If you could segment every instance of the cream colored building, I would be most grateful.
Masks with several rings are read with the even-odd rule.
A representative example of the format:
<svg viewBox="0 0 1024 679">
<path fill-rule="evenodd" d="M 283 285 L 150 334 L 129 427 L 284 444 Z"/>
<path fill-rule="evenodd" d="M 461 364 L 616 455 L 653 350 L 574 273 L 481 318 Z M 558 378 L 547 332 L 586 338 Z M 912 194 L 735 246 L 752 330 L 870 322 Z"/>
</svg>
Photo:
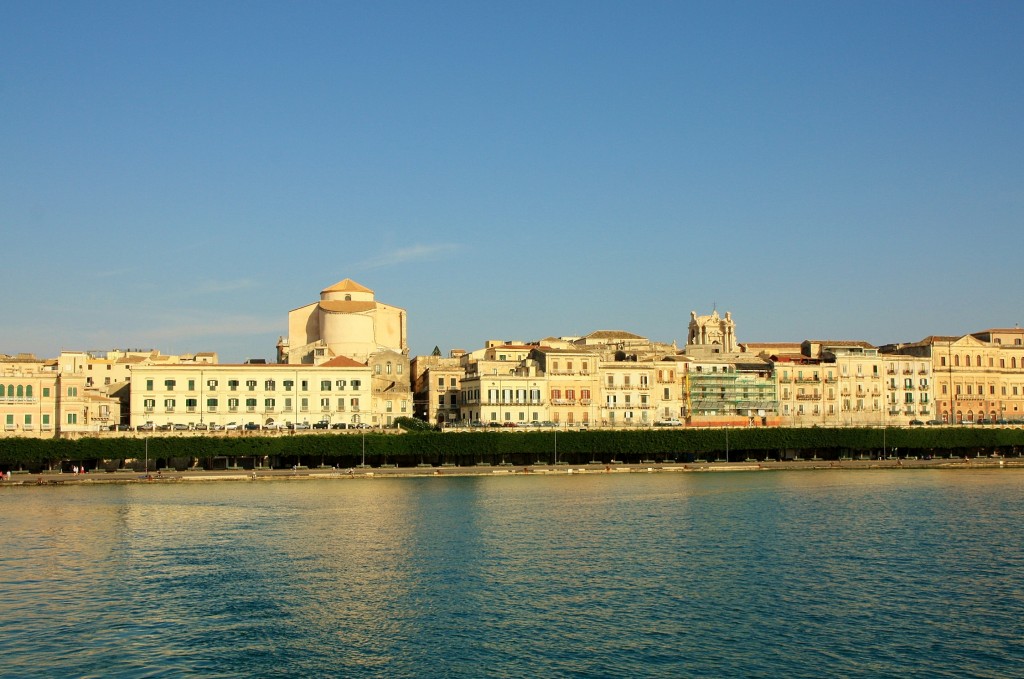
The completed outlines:
<svg viewBox="0 0 1024 679">
<path fill-rule="evenodd" d="M 930 419 L 934 413 L 931 371 L 928 362 L 894 354 L 880 354 L 878 348 L 866 342 L 809 340 L 802 343 L 800 353 L 773 354 L 782 421 L 785 426 L 897 426 Z"/>
<path fill-rule="evenodd" d="M 408 355 L 406 310 L 377 302 L 373 291 L 349 279 L 345 279 L 321 291 L 319 301 L 293 310 L 288 314 L 288 337 L 280 339 L 278 345 L 278 363 L 318 365 L 338 356 L 346 356 L 360 362 L 368 363 L 373 355 L 381 351 L 390 351 Z"/>
<path fill-rule="evenodd" d="M 367 424 L 371 426 L 390 426 L 397 417 L 412 415 L 412 403 L 407 392 L 394 392 L 386 387 L 407 373 L 407 364 L 394 360 L 388 376 L 386 355 L 381 362 L 368 365 L 345 357 L 337 357 L 321 365 L 283 364 L 140 365 L 133 372 L 131 404 L 131 424 L 137 426 L 150 422 L 157 426 L 166 424 L 203 425 L 254 424 L 262 426 L 283 426 L 289 423 Z"/>
</svg>

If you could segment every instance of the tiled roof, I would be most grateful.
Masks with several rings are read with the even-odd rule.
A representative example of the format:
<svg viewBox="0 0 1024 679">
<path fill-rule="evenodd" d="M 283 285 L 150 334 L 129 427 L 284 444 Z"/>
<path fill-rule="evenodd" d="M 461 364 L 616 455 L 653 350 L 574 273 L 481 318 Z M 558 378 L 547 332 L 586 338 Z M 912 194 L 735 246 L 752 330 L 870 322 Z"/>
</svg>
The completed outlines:
<svg viewBox="0 0 1024 679">
<path fill-rule="evenodd" d="M 345 356 L 338 356 L 319 365 L 319 367 L 366 367 L 366 363 L 361 363 L 355 360 Z"/>
<path fill-rule="evenodd" d="M 348 278 L 343 280 L 323 290 L 322 292 L 356 292 L 373 293 L 373 291 L 363 286 Z"/>
<path fill-rule="evenodd" d="M 646 338 L 626 331 L 614 330 L 601 330 L 590 333 L 584 337 L 587 339 L 635 339 L 642 340 Z"/>
</svg>

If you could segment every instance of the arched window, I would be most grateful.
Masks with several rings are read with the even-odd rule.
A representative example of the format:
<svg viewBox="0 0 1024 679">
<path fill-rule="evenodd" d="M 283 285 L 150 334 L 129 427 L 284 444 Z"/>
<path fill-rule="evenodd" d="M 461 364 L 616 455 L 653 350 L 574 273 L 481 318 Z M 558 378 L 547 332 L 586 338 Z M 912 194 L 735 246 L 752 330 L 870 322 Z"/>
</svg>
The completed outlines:
<svg viewBox="0 0 1024 679">
<path fill-rule="evenodd" d="M 960 364 L 960 358 L 957 354 L 954 358 L 954 366 L 959 368 Z"/>
<path fill-rule="evenodd" d="M 971 364 L 971 359 L 970 355 L 966 355 L 965 358 L 965 366 L 970 368 Z"/>
<path fill-rule="evenodd" d="M 10 398 L 14 398 L 14 392 L 15 388 L 14 385 L 8 385 L 7 390 L 7 397 Z"/>
<path fill-rule="evenodd" d="M 386 363 L 386 374 L 391 374 L 392 372 L 392 364 L 390 361 Z"/>
<path fill-rule="evenodd" d="M 32 398 L 33 394 L 32 387 L 32 385 L 27 385 L 26 388 L 26 392 L 25 394 L 26 398 Z"/>
<path fill-rule="evenodd" d="M 976 366 L 978 367 L 982 367 L 982 359 L 980 355 L 976 355 Z"/>
<path fill-rule="evenodd" d="M 23 398 L 24 396 L 24 389 L 23 385 L 18 385 L 17 388 L 17 393 L 16 391 L 17 398 Z"/>
<path fill-rule="evenodd" d="M 943 367 L 947 366 L 946 365 L 946 359 L 945 357 L 941 357 L 940 360 L 940 365 Z"/>
<path fill-rule="evenodd" d="M 1011 357 L 1011 368 L 1016 368 L 1017 366 L 1015 357 Z"/>
<path fill-rule="evenodd" d="M 0 384 L 0 398 L 2 398 L 5 394 L 5 389 L 4 385 Z"/>
</svg>

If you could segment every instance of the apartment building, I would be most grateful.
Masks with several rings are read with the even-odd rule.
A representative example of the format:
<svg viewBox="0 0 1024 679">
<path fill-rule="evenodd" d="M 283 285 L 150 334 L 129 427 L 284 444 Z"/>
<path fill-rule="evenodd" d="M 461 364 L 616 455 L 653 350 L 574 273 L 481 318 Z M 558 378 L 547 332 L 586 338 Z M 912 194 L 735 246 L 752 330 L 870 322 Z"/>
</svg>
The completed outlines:
<svg viewBox="0 0 1024 679">
<path fill-rule="evenodd" d="M 2 425 L 0 437 L 15 436 L 50 438 L 66 434 L 75 434 L 99 431 L 117 423 L 121 417 L 119 401 L 104 396 L 86 388 L 86 380 L 83 375 L 71 372 L 61 373 L 57 360 L 37 358 L 29 353 L 15 356 L 0 355 L 0 421 Z"/>
<path fill-rule="evenodd" d="M 411 414 L 411 402 L 407 399 L 396 402 L 376 404 L 372 392 L 373 368 L 342 356 L 320 365 L 254 364 L 215 364 L 200 366 L 181 364 L 158 365 L 148 364 L 137 366 L 133 371 L 130 412 L 131 424 L 135 427 L 149 423 L 154 425 L 217 426 L 254 424 L 264 427 L 275 427 L 298 423 L 313 424 L 320 422 L 354 424 L 365 423 L 377 425 L 387 423 L 387 418 Z"/>
<path fill-rule="evenodd" d="M 986 330 L 962 336 L 929 336 L 916 343 L 886 345 L 886 351 L 918 358 L 929 364 L 933 385 L 934 410 L 938 419 L 946 423 L 1005 422 L 1024 421 L 1024 330 L 1016 328 Z"/>
</svg>

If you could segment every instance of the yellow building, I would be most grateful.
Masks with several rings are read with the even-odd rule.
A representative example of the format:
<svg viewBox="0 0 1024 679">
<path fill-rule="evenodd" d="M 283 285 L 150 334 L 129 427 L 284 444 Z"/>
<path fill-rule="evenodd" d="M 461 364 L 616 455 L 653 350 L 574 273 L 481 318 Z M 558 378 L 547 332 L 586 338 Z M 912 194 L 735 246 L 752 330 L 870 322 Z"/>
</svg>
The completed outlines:
<svg viewBox="0 0 1024 679">
<path fill-rule="evenodd" d="M 23 354 L 16 356 L 0 356 L 0 421 L 3 425 L 0 436 L 20 436 L 48 438 L 99 431 L 117 423 L 120 416 L 119 402 L 87 389 L 85 376 L 73 372 L 61 373 L 57 361 L 39 359 L 31 355 Z"/>
<path fill-rule="evenodd" d="M 1024 329 L 992 329 L 961 336 L 930 336 L 916 343 L 890 345 L 887 350 L 897 353 L 926 359 L 929 363 L 935 386 L 933 396 L 938 419 L 945 423 L 1018 422 L 1024 421 Z"/>
</svg>

